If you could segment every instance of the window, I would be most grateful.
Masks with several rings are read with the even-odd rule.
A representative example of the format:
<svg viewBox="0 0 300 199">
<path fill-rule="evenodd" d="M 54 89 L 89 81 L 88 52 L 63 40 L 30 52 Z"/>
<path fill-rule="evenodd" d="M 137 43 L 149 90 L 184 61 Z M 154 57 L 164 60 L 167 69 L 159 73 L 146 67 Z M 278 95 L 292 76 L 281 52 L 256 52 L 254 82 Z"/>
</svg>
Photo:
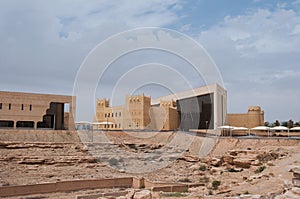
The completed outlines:
<svg viewBox="0 0 300 199">
<path fill-rule="evenodd" d="M 29 110 L 31 111 L 32 109 L 32 105 L 30 104 Z"/>
<path fill-rule="evenodd" d="M 106 119 L 107 115 L 105 112 L 105 117 Z"/>
<path fill-rule="evenodd" d="M 24 104 L 21 105 L 21 110 L 24 110 Z"/>
<path fill-rule="evenodd" d="M 112 117 L 114 117 L 114 113 L 112 113 Z"/>
<path fill-rule="evenodd" d="M 0 109 L 2 109 L 2 103 L 0 103 Z"/>
<path fill-rule="evenodd" d="M 121 112 L 119 112 L 119 117 L 121 117 Z"/>
<path fill-rule="evenodd" d="M 109 112 L 107 117 L 110 117 L 110 113 Z"/>
<path fill-rule="evenodd" d="M 64 103 L 64 112 L 69 113 L 70 111 L 70 103 Z"/>
<path fill-rule="evenodd" d="M 11 105 L 10 103 L 8 107 L 9 109 L 10 111 L 11 109 Z"/>
</svg>

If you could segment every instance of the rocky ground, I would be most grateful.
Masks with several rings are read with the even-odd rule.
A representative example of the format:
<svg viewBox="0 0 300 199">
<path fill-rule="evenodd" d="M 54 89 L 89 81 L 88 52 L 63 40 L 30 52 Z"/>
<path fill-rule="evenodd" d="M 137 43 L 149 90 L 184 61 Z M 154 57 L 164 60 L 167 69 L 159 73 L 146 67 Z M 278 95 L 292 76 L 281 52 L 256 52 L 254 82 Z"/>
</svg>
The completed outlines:
<svg viewBox="0 0 300 199">
<path fill-rule="evenodd" d="M 216 143 L 208 155 L 200 159 L 198 152 L 207 139 L 186 134 L 174 141 L 175 133 L 164 132 L 147 137 L 133 136 L 121 132 L 93 135 L 92 140 L 87 136 L 78 134 L 83 142 L 94 141 L 86 143 L 68 141 L 68 142 L 33 142 L 26 140 L 26 142 L 10 140 L 9 142 L 3 140 L 0 144 L 0 186 L 6 186 L 79 179 L 106 178 L 128 176 L 142 177 L 157 182 L 184 183 L 199 183 L 198 187 L 190 188 L 184 193 L 152 193 L 144 191 L 139 198 L 189 198 L 285 198 L 284 194 L 292 189 L 292 173 L 288 171 L 294 167 L 300 167 L 300 141 L 284 139 L 263 139 L 209 138 Z M 65 198 L 73 198 L 77 195 L 105 192 L 111 190 L 91 190 L 69 193 L 56 193 L 31 197 Z M 138 198 L 139 192 L 132 195 Z M 189 145 L 179 145 L 183 142 Z"/>
</svg>

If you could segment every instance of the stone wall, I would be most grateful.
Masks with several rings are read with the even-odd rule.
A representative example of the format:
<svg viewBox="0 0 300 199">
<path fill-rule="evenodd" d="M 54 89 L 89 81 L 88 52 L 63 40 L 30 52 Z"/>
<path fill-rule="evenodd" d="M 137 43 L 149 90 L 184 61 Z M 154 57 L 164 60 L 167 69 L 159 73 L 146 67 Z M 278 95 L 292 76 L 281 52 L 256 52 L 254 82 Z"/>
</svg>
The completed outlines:
<svg viewBox="0 0 300 199">
<path fill-rule="evenodd" d="M 69 142 L 67 143 L 74 142 L 80 142 L 80 140 L 76 131 L 58 130 L 28 130 L 24 129 L 20 130 L 16 129 L 0 129 L 0 141 L 19 142 Z"/>
<path fill-rule="evenodd" d="M 244 114 L 227 114 L 227 124 L 232 126 L 243 127 L 252 128 L 258 126 L 263 126 L 264 124 L 264 113 L 259 106 L 251 106 L 248 108 L 248 112 Z"/>
</svg>

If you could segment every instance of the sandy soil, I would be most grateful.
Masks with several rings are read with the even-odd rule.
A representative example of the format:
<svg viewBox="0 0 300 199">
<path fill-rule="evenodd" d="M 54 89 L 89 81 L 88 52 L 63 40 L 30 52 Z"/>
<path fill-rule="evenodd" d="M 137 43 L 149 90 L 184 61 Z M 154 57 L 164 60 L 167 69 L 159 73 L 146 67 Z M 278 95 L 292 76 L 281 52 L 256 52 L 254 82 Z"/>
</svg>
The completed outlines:
<svg viewBox="0 0 300 199">
<path fill-rule="evenodd" d="M 65 142 L 31 142 L 27 138 L 26 142 L 22 142 L 20 137 L 17 141 L 10 140 L 8 143 L 1 138 L 0 149 L 0 185 L 5 186 L 79 179 L 106 178 L 126 176 L 135 176 L 144 177 L 152 181 L 182 183 L 200 183 L 204 185 L 190 189 L 187 198 L 197 198 L 201 197 L 212 198 L 238 195 L 247 193 L 268 196 L 281 193 L 291 188 L 292 174 L 288 171 L 295 166 L 300 166 L 300 141 L 283 139 L 263 139 L 205 138 L 186 134 L 174 143 L 180 143 L 184 136 L 190 145 L 182 151 L 180 156 L 154 172 L 135 173 L 123 171 L 121 166 L 118 170 L 111 166 L 109 161 L 100 161 L 90 153 L 86 143 L 74 142 L 70 139 Z M 130 153 L 145 156 L 152 152 L 163 151 L 168 144 L 173 141 L 175 136 L 173 132 L 150 133 L 143 138 L 135 132 L 132 137 L 129 133 L 113 132 L 102 134 L 94 132 L 93 139 L 98 145 L 102 142 L 110 142 L 123 150 L 125 154 Z M 54 198 L 74 198 L 79 194 L 97 193 L 110 190 L 92 190 L 68 193 L 57 193 L 44 195 L 43 197 Z M 199 158 L 199 152 L 203 143 L 212 141 L 217 143 L 209 154 L 203 158 Z M 237 159 L 251 161 L 249 168 L 242 168 L 226 160 L 233 156 Z M 91 141 L 89 135 L 78 135 L 84 142 Z M 220 181 L 220 185 L 216 189 L 211 185 L 215 181 Z M 257 172 L 260 167 L 266 167 L 263 171 Z M 156 197 L 164 198 L 161 194 Z M 93 142 L 88 145 L 93 147 Z M 98 155 L 103 152 L 98 151 Z M 151 165 L 151 161 L 146 163 Z M 213 197 L 208 195 L 213 193 Z"/>
</svg>

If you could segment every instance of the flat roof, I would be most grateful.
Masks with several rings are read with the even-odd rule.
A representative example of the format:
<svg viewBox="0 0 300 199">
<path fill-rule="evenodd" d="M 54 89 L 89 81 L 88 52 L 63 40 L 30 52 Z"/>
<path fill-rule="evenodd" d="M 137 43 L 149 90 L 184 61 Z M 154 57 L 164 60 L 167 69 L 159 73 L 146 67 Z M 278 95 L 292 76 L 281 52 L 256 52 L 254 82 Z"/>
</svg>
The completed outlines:
<svg viewBox="0 0 300 199">
<path fill-rule="evenodd" d="M 209 85 L 203 86 L 188 90 L 176 93 L 161 97 L 157 98 L 151 100 L 151 105 L 156 105 L 160 103 L 160 100 L 164 100 L 167 101 L 184 99 L 197 96 L 203 95 L 210 94 L 217 91 L 219 89 L 225 91 L 225 89 L 219 85 L 217 84 L 211 84 Z"/>
</svg>

